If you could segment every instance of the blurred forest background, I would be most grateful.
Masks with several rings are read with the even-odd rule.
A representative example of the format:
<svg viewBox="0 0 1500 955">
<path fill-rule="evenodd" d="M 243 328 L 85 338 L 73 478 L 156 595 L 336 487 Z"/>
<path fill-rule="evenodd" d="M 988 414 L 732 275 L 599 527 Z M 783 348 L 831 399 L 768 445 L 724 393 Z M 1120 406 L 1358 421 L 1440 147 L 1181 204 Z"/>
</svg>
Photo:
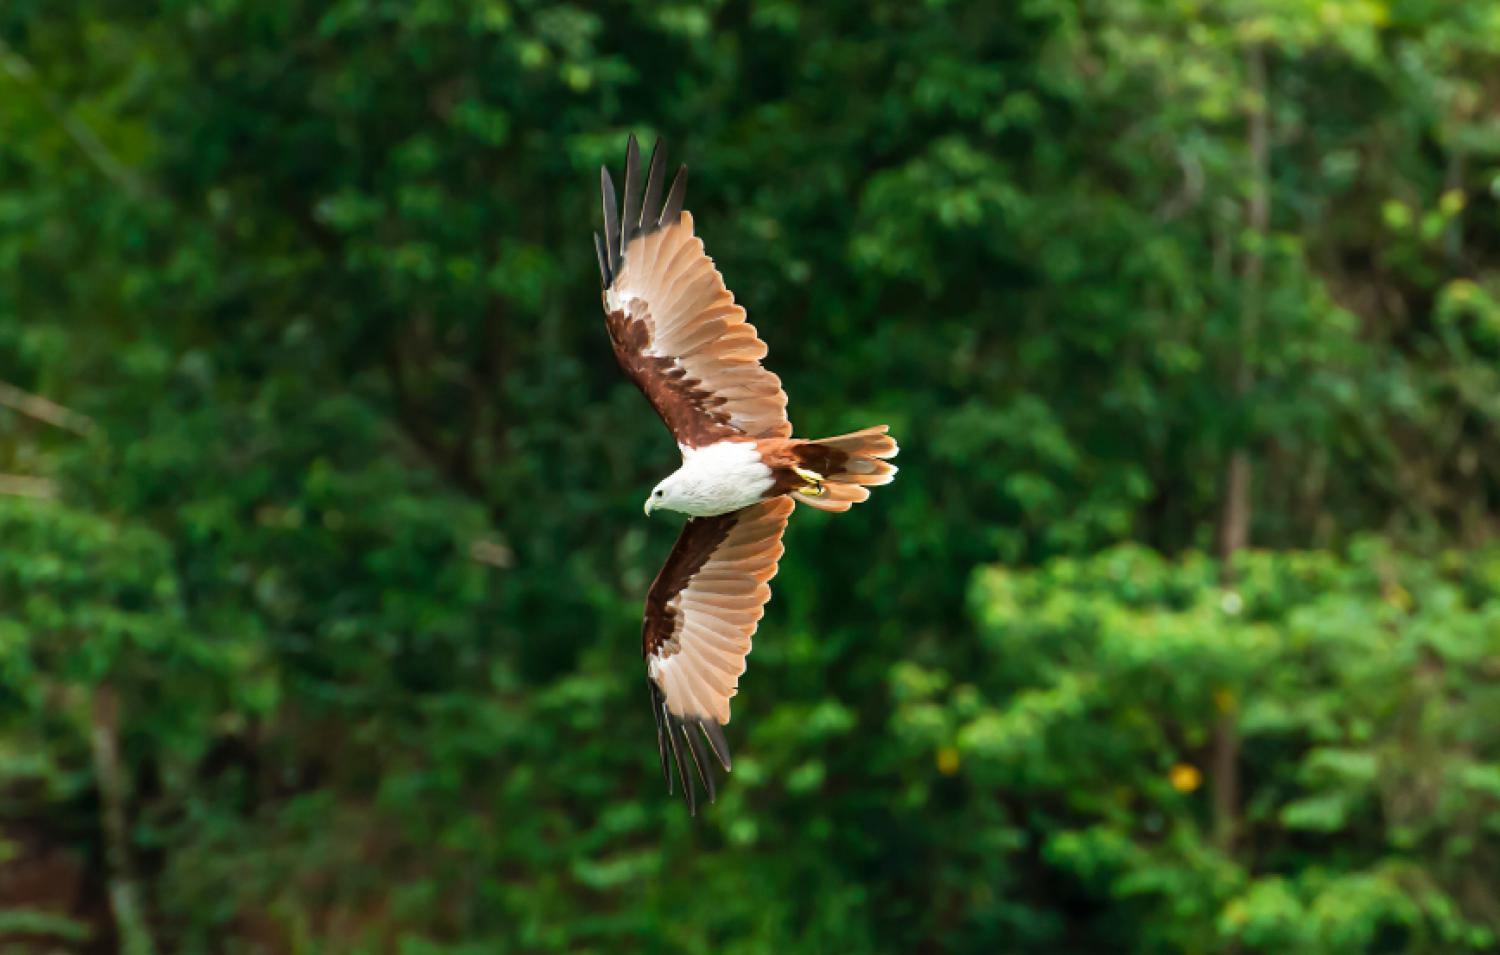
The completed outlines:
<svg viewBox="0 0 1500 955">
<path fill-rule="evenodd" d="M 1500 951 L 1500 6 L 1495 0 L 1032 0 L 1017 2 L 375 0 L 6 0 L 0 7 L 0 936 L 7 952 L 475 955 L 479 953 L 1447 953 Z M 708 247 L 769 344 L 801 435 L 889 421 L 903 443 L 902 479 L 848 516 L 799 513 L 729 733 L 738 760 L 717 804 L 693 819 L 662 787 L 638 644 L 641 596 L 676 535 L 676 520 L 643 521 L 639 501 L 677 459 L 667 433 L 614 365 L 602 324 L 593 249 L 599 164 L 619 170 L 627 133 L 666 137 Z"/>
</svg>

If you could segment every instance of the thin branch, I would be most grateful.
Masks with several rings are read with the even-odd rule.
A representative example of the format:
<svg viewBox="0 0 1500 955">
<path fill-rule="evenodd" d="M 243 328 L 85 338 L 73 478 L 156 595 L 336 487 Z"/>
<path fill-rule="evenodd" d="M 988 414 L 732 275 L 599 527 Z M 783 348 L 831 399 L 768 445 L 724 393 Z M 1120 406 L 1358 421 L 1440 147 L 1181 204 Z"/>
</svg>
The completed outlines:
<svg viewBox="0 0 1500 955">
<path fill-rule="evenodd" d="M 11 474 L 0 474 L 0 496 L 26 497 L 44 500 L 54 499 L 57 495 L 56 483 L 50 478 Z"/>
<path fill-rule="evenodd" d="M 38 395 L 33 394 L 8 383 L 0 381 L 0 404 L 39 421 L 85 436 L 91 435 L 96 429 L 95 422 L 87 416 Z"/>
<path fill-rule="evenodd" d="M 91 162 L 108 178 L 138 200 L 150 197 L 152 192 L 148 185 L 119 160 L 92 129 L 81 120 L 44 86 L 33 66 L 2 39 L 0 39 L 0 70 L 7 74 L 19 84 L 33 90 L 44 107 Z"/>
<path fill-rule="evenodd" d="M 515 565 L 515 555 L 513 550 L 504 542 L 487 539 L 480 539 L 473 542 L 470 547 L 469 554 L 474 561 L 501 569 L 509 569 Z"/>
</svg>

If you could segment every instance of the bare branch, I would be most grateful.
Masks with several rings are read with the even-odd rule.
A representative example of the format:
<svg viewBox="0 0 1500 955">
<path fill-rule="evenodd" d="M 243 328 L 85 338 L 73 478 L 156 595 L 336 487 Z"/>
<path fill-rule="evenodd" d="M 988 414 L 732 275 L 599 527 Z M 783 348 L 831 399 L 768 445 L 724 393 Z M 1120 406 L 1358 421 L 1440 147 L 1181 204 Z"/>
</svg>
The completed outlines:
<svg viewBox="0 0 1500 955">
<path fill-rule="evenodd" d="M 501 569 L 509 569 L 515 564 L 515 552 L 505 543 L 487 539 L 481 539 L 472 542 L 469 553 L 472 560 Z"/>
<path fill-rule="evenodd" d="M 96 430 L 96 423 L 89 417 L 43 397 L 33 394 L 8 383 L 0 381 L 0 404 L 11 408 L 29 417 L 83 436 L 88 436 Z"/>
<path fill-rule="evenodd" d="M 0 474 L 0 496 L 27 497 L 46 500 L 55 499 L 57 491 L 55 482 L 50 478 L 11 474 Z"/>
</svg>

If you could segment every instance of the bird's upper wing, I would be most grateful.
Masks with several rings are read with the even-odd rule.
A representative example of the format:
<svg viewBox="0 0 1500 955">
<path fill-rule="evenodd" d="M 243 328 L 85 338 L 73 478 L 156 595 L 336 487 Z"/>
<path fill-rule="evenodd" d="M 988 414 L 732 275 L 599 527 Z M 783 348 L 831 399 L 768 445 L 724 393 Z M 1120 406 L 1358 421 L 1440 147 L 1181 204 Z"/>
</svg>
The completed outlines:
<svg viewBox="0 0 1500 955">
<path fill-rule="evenodd" d="M 618 362 L 656 409 L 680 445 L 697 447 L 730 437 L 790 437 L 791 429 L 786 413 L 787 399 L 778 378 L 759 363 L 767 351 L 693 231 L 692 215 L 682 211 L 687 166 L 680 167 L 659 216 L 654 214 L 663 184 L 663 158 L 660 143 L 654 148 L 642 196 L 638 148 L 632 135 L 627 150 L 623 209 L 617 209 L 614 188 L 607 169 L 601 169 L 605 236 L 594 235 L 602 279 L 607 326 Z"/>
<path fill-rule="evenodd" d="M 671 749 L 690 808 L 695 801 L 692 765 L 713 800 L 714 788 L 709 765 L 710 750 L 727 772 L 731 762 L 721 725 L 730 721 L 730 698 L 735 695 L 754 633 L 770 595 L 769 585 L 783 551 L 782 535 L 794 503 L 782 495 L 728 514 L 689 520 L 648 594 L 643 627 L 643 648 L 652 690 L 662 768 L 672 786 L 667 754 Z"/>
</svg>

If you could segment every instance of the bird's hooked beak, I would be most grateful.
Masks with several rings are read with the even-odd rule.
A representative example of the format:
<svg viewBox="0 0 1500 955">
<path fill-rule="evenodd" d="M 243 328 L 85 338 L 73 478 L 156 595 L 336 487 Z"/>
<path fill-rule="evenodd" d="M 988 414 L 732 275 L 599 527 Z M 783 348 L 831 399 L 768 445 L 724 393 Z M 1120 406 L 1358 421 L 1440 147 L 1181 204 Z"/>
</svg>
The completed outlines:
<svg viewBox="0 0 1500 955">
<path fill-rule="evenodd" d="M 645 516 L 650 517 L 654 509 L 654 493 L 646 499 L 643 509 Z"/>
</svg>

